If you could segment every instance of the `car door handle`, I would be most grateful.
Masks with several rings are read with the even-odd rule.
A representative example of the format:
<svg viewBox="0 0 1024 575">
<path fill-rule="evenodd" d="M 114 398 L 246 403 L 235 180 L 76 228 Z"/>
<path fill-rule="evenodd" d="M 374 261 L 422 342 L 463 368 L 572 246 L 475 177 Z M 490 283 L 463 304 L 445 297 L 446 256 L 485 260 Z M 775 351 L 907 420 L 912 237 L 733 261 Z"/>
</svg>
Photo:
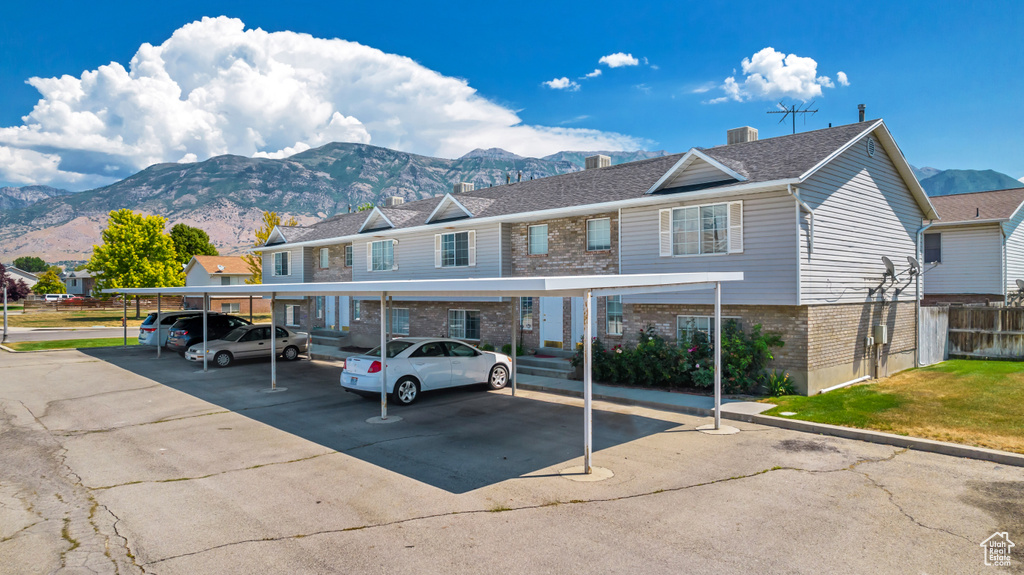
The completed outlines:
<svg viewBox="0 0 1024 575">
<path fill-rule="evenodd" d="M 258 345 L 264 345 L 264 342 L 259 342 Z"/>
<path fill-rule="evenodd" d="M 425 362 L 415 362 L 414 365 L 419 366 L 423 366 L 428 364 Z"/>
</svg>

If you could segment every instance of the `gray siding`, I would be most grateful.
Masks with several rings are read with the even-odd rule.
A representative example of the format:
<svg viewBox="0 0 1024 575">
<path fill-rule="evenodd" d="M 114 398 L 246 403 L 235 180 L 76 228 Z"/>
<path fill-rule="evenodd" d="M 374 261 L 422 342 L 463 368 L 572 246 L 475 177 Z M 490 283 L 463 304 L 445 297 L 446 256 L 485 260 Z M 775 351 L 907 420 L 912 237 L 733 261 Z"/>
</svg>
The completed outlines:
<svg viewBox="0 0 1024 575">
<path fill-rule="evenodd" d="M 1019 289 L 1016 283 L 1017 278 L 1024 280 L 1024 208 L 1021 208 L 1011 222 L 1005 226 L 1008 234 L 1006 245 L 1007 293 L 1016 293 Z"/>
<path fill-rule="evenodd" d="M 880 285 L 884 267 L 880 257 L 887 256 L 893 261 L 898 272 L 908 268 L 907 256 L 915 256 L 917 231 L 922 227 L 923 212 L 883 148 L 879 144 L 873 157 L 867 154 L 865 140 L 860 140 L 799 187 L 802 199 L 815 211 L 814 222 L 813 253 L 808 253 L 807 226 L 801 224 L 801 298 L 804 305 L 863 302 L 880 297 L 869 298 L 867 288 Z M 906 283 L 910 276 L 903 272 L 898 286 L 911 289 L 902 299 L 912 299 L 913 285 Z"/>
<path fill-rule="evenodd" d="M 700 158 L 696 158 L 681 172 L 667 182 L 664 188 L 668 188 L 727 180 L 731 179 L 732 177 Z"/>
<path fill-rule="evenodd" d="M 948 228 L 931 228 L 927 233 L 941 233 L 941 264 L 923 264 L 925 271 L 923 285 L 924 294 L 1002 294 L 1002 234 L 997 224 L 991 224 L 966 227 Z"/>
<path fill-rule="evenodd" d="M 300 283 L 304 281 L 303 273 L 304 267 L 302 259 L 303 248 L 299 247 L 283 250 L 276 250 L 263 252 L 263 266 L 262 283 L 267 284 Z M 281 251 L 285 251 L 289 252 L 289 270 L 290 274 L 285 276 L 277 276 L 273 275 L 273 254 Z"/>
<path fill-rule="evenodd" d="M 438 224 L 435 230 L 398 236 L 399 241 L 395 249 L 395 256 L 399 270 L 387 271 L 367 271 L 366 260 L 367 243 L 384 239 L 393 239 L 397 237 L 387 233 L 368 233 L 353 242 L 353 281 L 490 277 L 498 277 L 500 272 L 498 261 L 498 224 L 491 224 L 474 228 L 445 229 L 444 224 Z M 476 265 L 469 267 L 445 268 L 435 268 L 434 245 L 435 233 L 476 230 Z"/>
<path fill-rule="evenodd" d="M 796 305 L 797 299 L 796 225 L 794 219 L 794 200 L 782 191 L 743 197 L 743 230 L 744 252 L 731 254 L 681 257 L 659 257 L 659 209 L 678 206 L 725 202 L 739 198 L 725 198 L 686 203 L 684 194 L 666 197 L 666 204 L 621 210 L 620 273 L 745 272 L 745 281 L 723 284 L 723 303 L 754 305 Z M 670 294 L 625 296 L 623 303 L 668 303 L 701 304 L 713 303 L 713 291 Z"/>
</svg>

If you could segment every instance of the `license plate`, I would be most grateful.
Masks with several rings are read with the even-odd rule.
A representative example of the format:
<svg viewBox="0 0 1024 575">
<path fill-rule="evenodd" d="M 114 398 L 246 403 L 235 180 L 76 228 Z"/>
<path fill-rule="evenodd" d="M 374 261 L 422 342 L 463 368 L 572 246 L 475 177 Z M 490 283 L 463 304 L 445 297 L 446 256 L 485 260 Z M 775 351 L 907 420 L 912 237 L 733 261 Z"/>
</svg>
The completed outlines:
<svg viewBox="0 0 1024 575">
<path fill-rule="evenodd" d="M 355 384 L 356 383 L 358 382 L 358 378 L 354 376 L 352 377 L 351 378 L 351 383 Z"/>
</svg>

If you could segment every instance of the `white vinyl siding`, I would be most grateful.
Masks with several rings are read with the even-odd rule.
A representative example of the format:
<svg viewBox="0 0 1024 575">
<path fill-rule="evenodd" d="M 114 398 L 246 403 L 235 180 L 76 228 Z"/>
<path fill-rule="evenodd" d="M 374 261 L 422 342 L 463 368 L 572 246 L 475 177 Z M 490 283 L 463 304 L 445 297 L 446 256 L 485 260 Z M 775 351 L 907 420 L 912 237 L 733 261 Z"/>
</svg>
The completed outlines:
<svg viewBox="0 0 1024 575">
<path fill-rule="evenodd" d="M 623 322 L 622 303 L 621 296 L 610 296 L 606 298 L 606 333 L 609 335 L 622 335 L 622 326 Z"/>
<path fill-rule="evenodd" d="M 1002 294 L 1002 234 L 997 223 L 974 226 L 941 228 L 941 263 L 923 263 L 923 290 L 925 294 Z M 893 262 L 900 263 L 894 257 Z"/>
<path fill-rule="evenodd" d="M 468 267 L 476 265 L 476 232 L 471 231 L 436 234 L 435 239 L 435 267 Z"/>
<path fill-rule="evenodd" d="M 285 322 L 286 326 L 293 327 L 299 326 L 300 318 L 301 317 L 300 313 L 301 307 L 298 305 L 285 305 Z"/>
<path fill-rule="evenodd" d="M 688 166 L 667 182 L 662 188 L 666 189 L 691 185 L 734 180 L 735 178 L 698 157 L 693 159 Z"/>
<path fill-rule="evenodd" d="M 307 276 L 307 266 L 303 263 L 304 253 L 312 251 L 308 249 L 304 250 L 300 247 L 289 249 L 282 249 L 272 252 L 264 252 L 262 259 L 262 280 L 264 284 L 287 283 L 297 283 L 304 282 Z M 279 259 L 278 254 L 285 254 L 279 257 L 287 259 L 287 273 L 283 275 L 276 275 L 275 260 Z"/>
<path fill-rule="evenodd" d="M 456 339 L 475 340 L 480 340 L 480 322 L 479 311 L 473 310 L 452 309 L 448 311 L 448 337 Z"/>
<path fill-rule="evenodd" d="M 611 233 L 610 218 L 601 218 L 597 219 L 587 220 L 586 225 L 586 231 L 587 251 L 599 251 L 611 249 Z"/>
<path fill-rule="evenodd" d="M 409 335 L 409 308 L 391 308 L 391 333 L 394 335 Z"/>
<path fill-rule="evenodd" d="M 861 139 L 798 187 L 801 198 L 814 210 L 813 252 L 808 247 L 810 228 L 808 215 L 794 211 L 794 217 L 800 224 L 800 239 L 802 303 L 806 305 L 878 301 L 880 294 L 869 295 L 869 288 L 877 287 L 885 269 L 880 258 L 885 255 L 895 263 L 900 274 L 900 286 L 907 288 L 896 299 L 913 302 L 914 290 L 906 272 L 907 256 L 917 256 L 917 232 L 922 226 L 923 212 L 884 149 L 877 141 L 875 155 L 868 156 L 866 143 Z"/>
<path fill-rule="evenodd" d="M 1008 234 L 1006 242 L 1006 287 L 1008 295 L 1020 292 L 1016 280 L 1024 280 L 1024 208 L 1020 208 L 1006 227 Z"/>
<path fill-rule="evenodd" d="M 395 248 L 396 240 L 382 240 L 367 243 L 367 271 L 389 271 L 397 269 L 395 258 Z"/>
<path fill-rule="evenodd" d="M 528 226 L 528 255 L 542 255 L 548 253 L 548 224 Z"/>
<path fill-rule="evenodd" d="M 720 201 L 715 203 L 730 204 L 730 212 L 740 210 L 742 222 L 742 232 L 730 232 L 730 240 L 741 240 L 740 250 L 725 254 L 686 256 L 671 256 L 671 233 L 660 233 L 671 228 L 672 209 L 679 207 L 690 207 L 684 203 L 686 194 L 668 194 L 661 206 L 622 208 L 620 224 L 620 274 L 710 272 L 744 272 L 744 281 L 723 283 L 723 303 L 730 305 L 797 305 L 798 262 L 796 256 L 797 231 L 794 216 L 794 202 L 784 189 L 780 190 L 745 196 L 742 201 Z M 713 304 L 713 289 L 672 294 L 647 294 L 622 296 L 623 303 Z M 698 207 L 707 203 L 693 203 Z"/>
<path fill-rule="evenodd" d="M 438 266 L 437 258 L 438 254 L 437 235 L 433 230 L 402 235 L 399 243 L 394 252 L 396 270 L 387 274 L 388 279 L 439 279 L 444 278 L 501 277 L 502 272 L 501 265 L 508 265 L 507 261 L 499 262 L 499 224 L 495 224 L 474 228 L 475 254 L 471 252 L 471 257 L 475 257 L 475 266 L 447 268 Z M 364 266 L 355 266 L 352 281 L 363 281 L 378 278 L 386 272 L 368 272 Z M 355 241 L 355 252 L 362 253 L 366 249 L 367 241 Z M 376 239 L 366 238 L 371 242 Z"/>
</svg>

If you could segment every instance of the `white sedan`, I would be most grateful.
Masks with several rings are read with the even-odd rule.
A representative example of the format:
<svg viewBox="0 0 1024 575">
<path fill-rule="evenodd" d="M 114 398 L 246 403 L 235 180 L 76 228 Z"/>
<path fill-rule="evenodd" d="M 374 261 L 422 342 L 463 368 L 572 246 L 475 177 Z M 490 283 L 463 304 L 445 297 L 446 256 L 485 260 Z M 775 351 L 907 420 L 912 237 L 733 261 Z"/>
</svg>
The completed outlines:
<svg viewBox="0 0 1024 575">
<path fill-rule="evenodd" d="M 431 338 L 401 338 L 387 343 L 387 391 L 396 403 L 407 405 L 415 400 L 420 392 L 444 388 L 485 383 L 492 389 L 503 389 L 508 382 L 511 369 L 511 358 L 504 354 L 482 351 L 455 339 Z M 365 354 L 348 357 L 340 379 L 341 386 L 346 390 L 368 396 L 381 393 L 381 373 L 380 347 Z"/>
</svg>

